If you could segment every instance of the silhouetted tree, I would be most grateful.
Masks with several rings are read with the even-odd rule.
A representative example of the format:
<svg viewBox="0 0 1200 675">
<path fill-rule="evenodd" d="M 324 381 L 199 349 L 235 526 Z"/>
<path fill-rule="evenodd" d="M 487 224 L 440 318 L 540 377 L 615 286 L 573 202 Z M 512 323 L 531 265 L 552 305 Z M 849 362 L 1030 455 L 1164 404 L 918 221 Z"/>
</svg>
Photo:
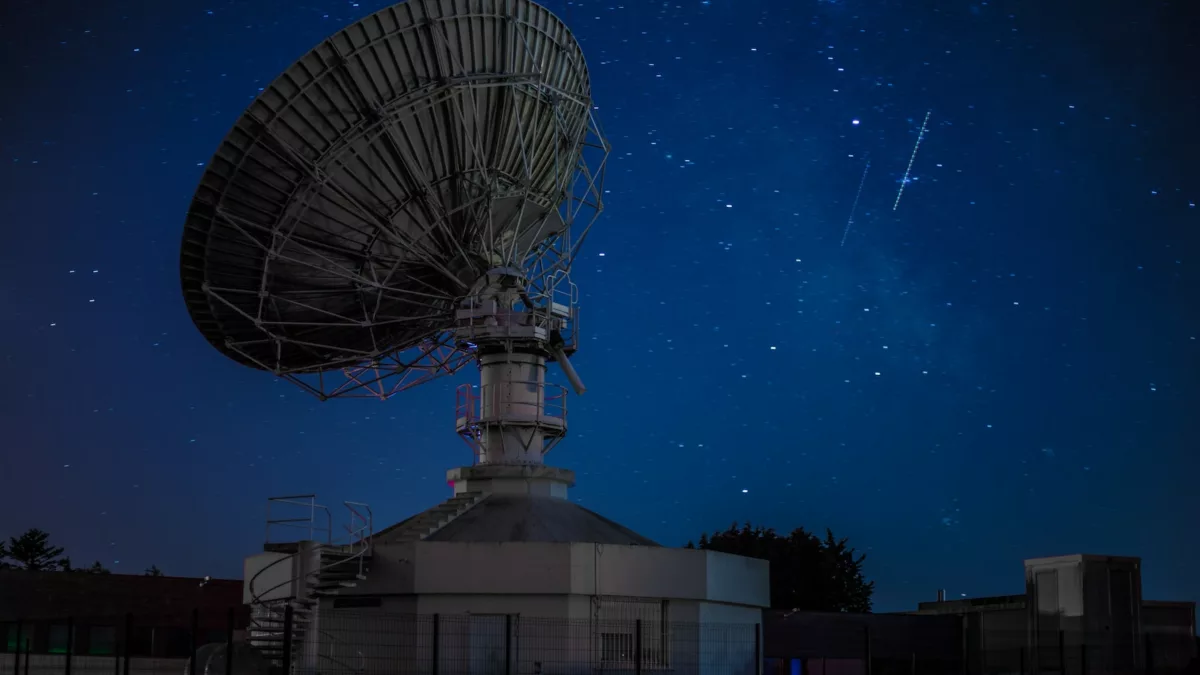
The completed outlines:
<svg viewBox="0 0 1200 675">
<path fill-rule="evenodd" d="M 772 529 L 752 526 L 748 523 L 739 528 L 736 523 L 726 531 L 700 535 L 698 549 L 719 551 L 770 561 L 770 580 L 771 608 L 778 609 L 841 612 L 870 612 L 874 583 L 865 579 L 862 570 L 865 554 L 857 555 L 846 539 L 837 539 L 828 529 L 824 540 L 799 527 L 786 536 L 781 536 Z M 689 541 L 687 548 L 698 547 Z"/>
<path fill-rule="evenodd" d="M 18 537 L 11 537 L 4 553 L 10 566 L 29 571 L 54 571 L 63 569 L 64 560 L 69 566 L 69 559 L 61 558 L 64 548 L 49 545 L 49 534 L 43 531 L 35 528 L 27 531 Z"/>
<path fill-rule="evenodd" d="M 159 577 L 164 576 L 163 572 L 155 565 L 151 565 L 151 567 L 145 570 L 144 576 Z"/>
<path fill-rule="evenodd" d="M 99 561 L 95 561 L 89 568 L 77 570 L 77 571 L 93 574 L 111 574 L 110 570 L 103 567 Z"/>
</svg>

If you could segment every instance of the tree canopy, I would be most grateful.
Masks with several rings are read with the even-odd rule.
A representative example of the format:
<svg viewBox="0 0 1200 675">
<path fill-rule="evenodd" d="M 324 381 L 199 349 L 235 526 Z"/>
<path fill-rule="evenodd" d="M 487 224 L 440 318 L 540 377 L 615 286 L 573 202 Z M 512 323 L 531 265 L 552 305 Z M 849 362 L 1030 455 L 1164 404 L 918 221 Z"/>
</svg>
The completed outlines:
<svg viewBox="0 0 1200 675">
<path fill-rule="evenodd" d="M 50 544 L 50 534 L 39 529 L 33 528 L 16 537 L 10 537 L 7 542 L 0 540 L 0 569 L 19 569 L 27 571 L 42 572 L 54 571 L 99 574 L 111 574 L 98 560 L 88 567 L 76 568 L 72 566 L 70 557 L 63 555 L 65 548 Z"/>
<path fill-rule="evenodd" d="M 108 574 L 112 573 L 108 569 L 103 567 L 99 561 L 95 561 L 89 568 L 83 568 L 78 571 L 94 574 Z"/>
<path fill-rule="evenodd" d="M 800 527 L 783 537 L 770 528 L 752 526 L 748 523 L 739 528 L 735 522 L 728 530 L 701 535 L 698 544 L 688 543 L 687 547 L 735 554 L 770 561 L 770 602 L 773 609 L 843 612 L 870 612 L 874 583 L 866 580 L 861 569 L 866 554 L 857 554 L 845 538 L 837 539 L 828 529 L 824 540 Z"/>
<path fill-rule="evenodd" d="M 0 546 L 0 556 L 8 566 L 29 571 L 58 571 L 64 569 L 64 563 L 69 566 L 69 560 L 61 557 L 64 551 L 62 547 L 52 546 L 49 542 L 49 534 L 44 531 L 34 528 L 17 537 L 11 537 L 7 546 Z"/>
</svg>

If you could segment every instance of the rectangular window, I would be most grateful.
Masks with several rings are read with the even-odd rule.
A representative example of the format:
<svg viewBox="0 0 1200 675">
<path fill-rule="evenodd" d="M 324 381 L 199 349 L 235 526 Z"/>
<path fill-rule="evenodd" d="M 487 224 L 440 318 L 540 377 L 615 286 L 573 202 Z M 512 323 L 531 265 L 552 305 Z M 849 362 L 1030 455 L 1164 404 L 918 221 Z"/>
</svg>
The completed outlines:
<svg viewBox="0 0 1200 675">
<path fill-rule="evenodd" d="M 0 623 L 0 652 L 12 653 L 18 651 L 25 652 L 27 644 L 32 649 L 34 642 L 34 625 L 29 623 L 20 626 L 17 622 Z"/>
<path fill-rule="evenodd" d="M 54 624 L 50 626 L 48 636 L 48 651 L 52 654 L 66 654 L 73 643 L 70 638 L 78 632 L 73 627 L 66 624 Z"/>
<path fill-rule="evenodd" d="M 333 600 L 333 608 L 338 609 L 361 608 L 379 608 L 382 604 L 382 599 L 378 596 L 348 596 L 344 597 L 335 597 Z"/>
<path fill-rule="evenodd" d="M 599 614 L 600 626 L 596 628 L 599 633 L 626 634 L 633 638 L 640 620 L 642 634 L 640 639 L 642 669 L 667 669 L 670 665 L 671 626 L 669 620 L 669 605 L 667 600 L 607 596 L 600 600 Z M 630 645 L 631 658 L 637 643 Z"/>
<path fill-rule="evenodd" d="M 16 651 L 17 643 L 17 624 L 14 622 L 0 622 L 0 651 L 9 653 Z"/>
<path fill-rule="evenodd" d="M 634 635 L 627 633 L 601 633 L 600 655 L 602 665 L 610 666 L 631 663 L 634 650 Z"/>
<path fill-rule="evenodd" d="M 116 643 L 116 628 L 112 626 L 94 626 L 90 628 L 89 635 L 88 654 L 95 655 L 111 655 L 115 653 Z"/>
</svg>

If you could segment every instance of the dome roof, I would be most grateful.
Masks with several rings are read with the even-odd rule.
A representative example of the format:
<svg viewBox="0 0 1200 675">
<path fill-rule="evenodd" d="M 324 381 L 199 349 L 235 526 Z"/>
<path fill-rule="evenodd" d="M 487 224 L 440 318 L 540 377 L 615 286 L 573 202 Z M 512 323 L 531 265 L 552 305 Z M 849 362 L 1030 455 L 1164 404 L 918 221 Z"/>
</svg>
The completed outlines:
<svg viewBox="0 0 1200 675">
<path fill-rule="evenodd" d="M 432 534 L 426 537 L 424 541 L 453 542 L 496 542 L 594 543 L 616 545 L 634 545 L 659 547 L 658 543 L 583 507 L 560 498 L 522 494 L 491 494 Z M 405 524 L 421 515 L 421 514 L 380 532 L 375 537 L 375 542 L 382 544 L 391 543 L 389 535 L 403 532 Z"/>
</svg>

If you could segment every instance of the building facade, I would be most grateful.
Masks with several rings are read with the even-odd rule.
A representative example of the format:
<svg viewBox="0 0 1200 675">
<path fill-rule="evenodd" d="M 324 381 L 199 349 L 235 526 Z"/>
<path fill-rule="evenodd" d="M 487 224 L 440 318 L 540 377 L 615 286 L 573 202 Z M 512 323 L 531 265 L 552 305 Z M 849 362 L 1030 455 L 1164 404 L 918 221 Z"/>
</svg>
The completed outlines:
<svg viewBox="0 0 1200 675">
<path fill-rule="evenodd" d="M 1090 555 L 1073 555 L 1025 560 L 1025 593 L 1011 595 L 947 600 L 941 591 L 936 601 L 920 603 L 916 611 L 898 615 L 876 614 L 853 615 L 804 612 L 771 612 L 764 622 L 764 646 L 768 673 L 794 675 L 864 675 L 930 673 L 982 674 L 1051 673 L 1058 675 L 1083 675 L 1089 673 L 1179 673 L 1196 664 L 1197 646 L 1194 602 L 1145 601 L 1141 595 L 1141 562 L 1139 558 Z"/>
<path fill-rule="evenodd" d="M 150 658 L 186 658 L 191 654 L 193 628 L 200 644 L 228 641 L 231 629 L 236 639 L 242 639 L 249 617 L 248 609 L 241 605 L 242 582 L 235 580 L 132 575 L 0 570 L 0 663 L 11 664 L 15 652 L 43 655 L 111 657 L 121 655 Z"/>
<path fill-rule="evenodd" d="M 1196 657 L 1195 602 L 1145 601 L 1142 597 L 1140 558 L 1078 554 L 1025 560 L 1025 594 L 1007 596 L 921 603 L 916 615 L 954 615 L 962 618 L 967 657 L 974 672 L 984 672 L 987 668 L 1002 667 L 1020 672 L 1054 672 L 1069 675 L 1092 673 L 1179 672 Z"/>
</svg>

